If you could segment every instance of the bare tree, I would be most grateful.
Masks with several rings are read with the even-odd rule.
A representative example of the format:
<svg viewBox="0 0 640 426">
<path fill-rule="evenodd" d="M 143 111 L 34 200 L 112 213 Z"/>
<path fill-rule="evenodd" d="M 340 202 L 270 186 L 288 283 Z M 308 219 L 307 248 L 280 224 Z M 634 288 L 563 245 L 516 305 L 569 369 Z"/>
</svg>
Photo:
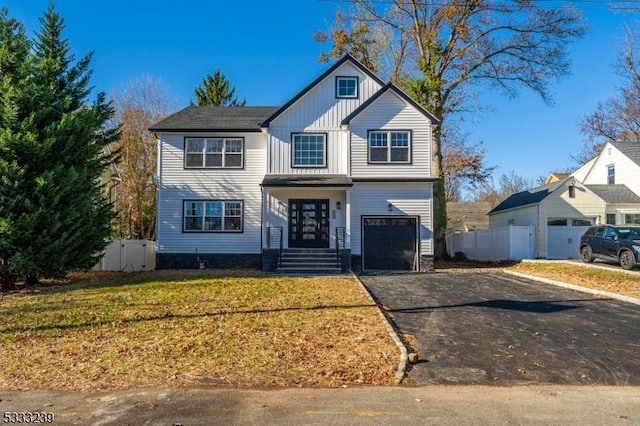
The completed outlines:
<svg viewBox="0 0 640 426">
<path fill-rule="evenodd" d="M 580 130 L 586 137 L 582 150 L 574 159 L 580 164 L 585 163 L 597 155 L 604 144 L 609 141 L 616 141 L 634 143 L 640 143 L 640 60 L 637 56 L 638 47 L 640 43 L 640 39 L 637 34 L 629 33 L 625 50 L 620 53 L 615 67 L 617 72 L 623 79 L 623 84 L 619 87 L 616 95 L 598 104 L 594 112 L 581 120 L 579 124 Z"/>
<path fill-rule="evenodd" d="M 131 81 L 123 91 L 111 95 L 116 112 L 114 121 L 120 124 L 121 134 L 120 139 L 112 145 L 113 150 L 119 152 L 119 160 L 117 164 L 117 173 L 114 177 L 116 194 L 115 205 L 118 215 L 115 232 L 118 236 L 126 238 L 155 239 L 156 207 L 156 170 L 157 152 L 156 137 L 147 129 L 154 123 L 160 120 L 176 109 L 176 102 L 171 99 L 161 82 L 145 75 Z"/>
<path fill-rule="evenodd" d="M 322 59 L 339 57 L 346 53 L 376 64 L 382 75 L 401 85 L 409 94 L 444 123 L 451 114 L 469 109 L 474 89 L 497 88 L 513 98 L 523 86 L 538 93 L 546 103 L 551 103 L 550 82 L 569 73 L 566 49 L 569 42 L 582 37 L 586 29 L 577 10 L 571 7 L 549 8 L 539 2 L 521 1 L 452 0 L 444 2 L 427 2 L 420 0 L 352 0 L 350 9 L 328 34 L 316 34 L 316 39 L 333 42 L 332 48 Z M 445 192 L 443 179 L 443 155 L 440 133 L 436 130 L 433 146 L 433 175 L 440 178 L 435 189 L 434 208 L 436 212 L 434 227 L 436 257 L 444 257 L 444 230 L 446 226 Z"/>
<path fill-rule="evenodd" d="M 473 196 L 473 201 L 484 201 L 489 202 L 492 208 L 511 195 L 525 190 L 533 186 L 531 181 L 511 171 L 509 174 L 502 174 L 499 179 L 497 187 L 493 182 L 486 182 L 475 189 Z"/>
</svg>

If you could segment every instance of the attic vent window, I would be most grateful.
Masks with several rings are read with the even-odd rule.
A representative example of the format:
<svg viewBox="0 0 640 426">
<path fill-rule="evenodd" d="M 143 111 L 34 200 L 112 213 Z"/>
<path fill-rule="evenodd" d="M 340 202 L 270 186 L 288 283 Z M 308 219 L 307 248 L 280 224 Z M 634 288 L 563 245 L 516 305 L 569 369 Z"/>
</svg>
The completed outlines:
<svg viewBox="0 0 640 426">
<path fill-rule="evenodd" d="M 336 79 L 336 98 L 358 98 L 358 77 L 352 76 L 337 76 Z"/>
</svg>

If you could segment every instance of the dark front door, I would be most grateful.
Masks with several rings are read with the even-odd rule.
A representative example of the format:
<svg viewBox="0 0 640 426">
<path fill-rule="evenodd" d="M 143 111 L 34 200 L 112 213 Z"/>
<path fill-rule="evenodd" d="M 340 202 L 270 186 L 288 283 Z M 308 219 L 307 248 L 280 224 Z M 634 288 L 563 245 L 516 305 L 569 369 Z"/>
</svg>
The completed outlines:
<svg viewBox="0 0 640 426">
<path fill-rule="evenodd" d="M 314 248 L 329 248 L 329 200 L 292 200 L 289 200 L 289 247 Z"/>
</svg>

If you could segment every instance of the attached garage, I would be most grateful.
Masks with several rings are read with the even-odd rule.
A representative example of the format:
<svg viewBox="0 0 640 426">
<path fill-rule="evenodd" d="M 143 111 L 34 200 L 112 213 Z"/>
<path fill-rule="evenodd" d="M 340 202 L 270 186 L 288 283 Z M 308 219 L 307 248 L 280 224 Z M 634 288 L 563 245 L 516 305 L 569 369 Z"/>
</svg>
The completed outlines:
<svg viewBox="0 0 640 426">
<path fill-rule="evenodd" d="M 551 218 L 547 219 L 547 259 L 568 259 L 580 257 L 579 251 L 580 237 L 589 227 L 593 225 L 593 219 L 585 218 L 563 218 Z"/>
<path fill-rule="evenodd" d="M 417 217 L 394 216 L 378 217 L 362 217 L 362 236 L 363 270 L 417 270 L 418 222 Z"/>
</svg>

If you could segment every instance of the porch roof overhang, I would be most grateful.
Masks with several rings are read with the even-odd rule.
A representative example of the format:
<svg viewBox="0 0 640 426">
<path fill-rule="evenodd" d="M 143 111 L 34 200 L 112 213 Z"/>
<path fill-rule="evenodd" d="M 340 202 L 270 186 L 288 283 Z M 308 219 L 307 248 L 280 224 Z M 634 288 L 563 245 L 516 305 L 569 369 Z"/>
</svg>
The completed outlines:
<svg viewBox="0 0 640 426">
<path fill-rule="evenodd" d="M 345 175 L 316 175 L 284 174 L 267 174 L 264 178 L 261 184 L 262 187 L 346 187 L 350 187 L 354 185 L 352 179 Z"/>
</svg>

